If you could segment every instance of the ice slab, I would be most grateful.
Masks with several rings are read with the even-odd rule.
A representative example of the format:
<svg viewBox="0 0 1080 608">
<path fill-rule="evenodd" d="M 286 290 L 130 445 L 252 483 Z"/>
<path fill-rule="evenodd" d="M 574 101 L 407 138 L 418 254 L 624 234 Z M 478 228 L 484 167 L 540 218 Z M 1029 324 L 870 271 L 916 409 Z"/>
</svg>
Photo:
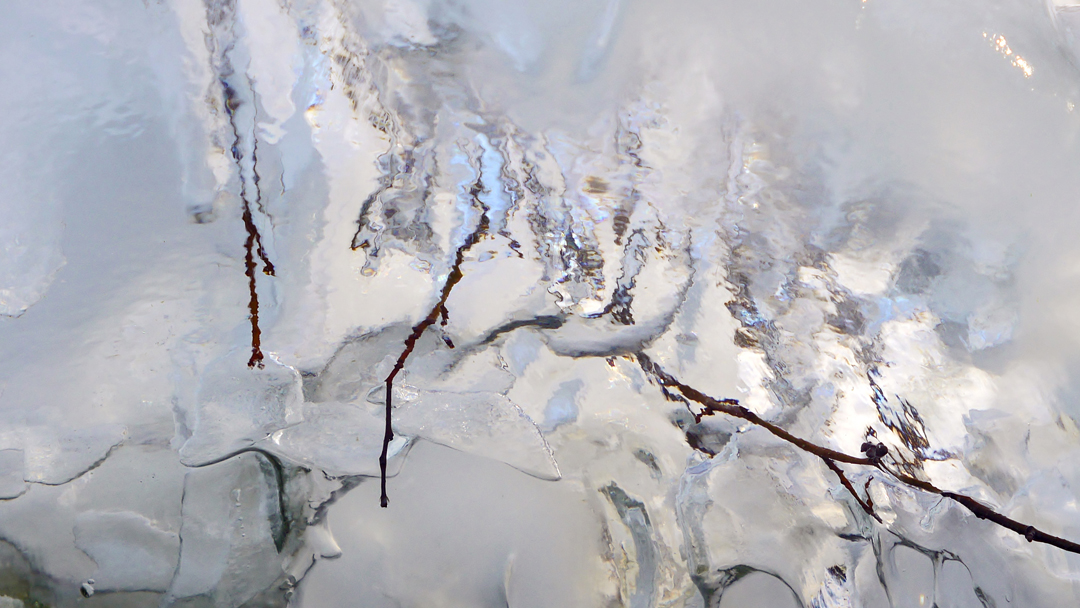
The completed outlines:
<svg viewBox="0 0 1080 608">
<path fill-rule="evenodd" d="M 376 605 L 612 605 L 703 608 L 758 602 L 809 605 L 1076 605 L 1080 558 L 975 516 L 924 485 L 969 496 L 1013 519 L 1070 539 L 1080 538 L 1077 509 L 1080 331 L 1076 318 L 1078 152 L 1077 11 L 1068 3 L 801 2 L 431 1 L 70 0 L 0 8 L 0 58 L 8 84 L 0 94 L 0 589 L 0 604 L 197 606 Z M 837 469 L 746 417 L 698 416 L 704 396 L 729 399 L 794 436 L 853 456 L 886 447 L 880 468 L 846 457 Z M 390 508 L 376 505 L 384 446 Z M 394 368 L 388 443 L 384 390 Z"/>
</svg>

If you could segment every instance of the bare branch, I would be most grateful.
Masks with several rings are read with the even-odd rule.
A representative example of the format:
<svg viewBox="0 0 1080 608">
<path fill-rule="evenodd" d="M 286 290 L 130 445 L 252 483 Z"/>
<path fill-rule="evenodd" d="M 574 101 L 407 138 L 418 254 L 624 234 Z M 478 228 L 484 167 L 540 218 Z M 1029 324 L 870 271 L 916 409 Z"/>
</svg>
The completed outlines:
<svg viewBox="0 0 1080 608">
<path fill-rule="evenodd" d="M 637 359 L 643 370 L 650 375 L 663 387 L 675 388 L 687 398 L 703 406 L 701 412 L 695 414 L 697 423 L 703 417 L 719 412 L 748 421 L 767 430 L 774 435 L 806 451 L 822 457 L 849 464 L 868 465 L 874 464 L 869 458 L 853 456 L 817 445 L 792 435 L 783 429 L 761 418 L 734 399 L 715 399 L 706 395 L 695 389 L 680 382 L 642 353 L 637 353 Z"/>
<path fill-rule="evenodd" d="M 644 371 L 663 387 L 676 389 L 684 396 L 702 406 L 702 410 L 695 416 L 698 421 L 705 416 L 721 413 L 745 420 L 767 430 L 774 435 L 803 450 L 819 457 L 839 476 L 843 485 L 856 499 L 862 508 L 881 521 L 872 511 L 872 504 L 862 500 L 835 462 L 872 466 L 890 475 L 905 485 L 950 499 L 966 508 L 978 518 L 987 520 L 1021 535 L 1029 542 L 1041 542 L 1072 553 L 1080 554 L 1080 544 L 1044 532 L 1032 526 L 1014 520 L 967 496 L 940 489 L 930 483 L 902 473 L 889 470 L 882 462 L 884 446 L 863 446 L 870 456 L 865 458 L 852 456 L 818 445 L 794 436 L 773 424 L 765 421 L 733 399 L 715 399 L 679 381 L 642 353 L 637 353 L 638 362 Z"/>
<path fill-rule="evenodd" d="M 381 507 L 386 508 L 389 501 L 386 489 L 387 456 L 389 444 L 394 438 L 392 427 L 392 398 L 393 382 L 398 373 L 402 370 L 408 358 L 415 348 L 417 342 L 426 330 L 442 318 L 444 326 L 448 315 L 446 303 L 454 286 L 463 278 L 461 267 L 466 253 L 486 234 L 489 227 L 489 219 L 485 208 L 476 227 L 457 250 L 456 255 L 438 301 L 430 310 L 427 316 L 413 327 L 412 331 L 405 341 L 405 346 L 395 363 L 394 367 L 385 379 L 385 430 L 380 458 L 381 484 Z M 445 341 L 449 347 L 453 348 L 453 343 L 446 339 Z"/>
<path fill-rule="evenodd" d="M 862 509 L 868 514 L 880 523 L 883 523 L 880 517 L 873 511 L 872 502 L 869 498 L 869 493 L 866 502 L 861 498 L 844 473 L 835 462 L 828 458 L 821 458 L 825 463 L 839 478 L 842 484 L 855 499 Z M 869 483 L 866 484 L 868 489 Z"/>
</svg>

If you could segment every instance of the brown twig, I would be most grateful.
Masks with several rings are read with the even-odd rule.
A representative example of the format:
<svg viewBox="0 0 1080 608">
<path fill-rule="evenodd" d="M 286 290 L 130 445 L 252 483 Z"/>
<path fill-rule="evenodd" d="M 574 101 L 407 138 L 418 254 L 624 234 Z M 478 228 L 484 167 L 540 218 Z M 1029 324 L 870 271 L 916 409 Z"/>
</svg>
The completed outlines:
<svg viewBox="0 0 1080 608">
<path fill-rule="evenodd" d="M 1080 544 L 1044 532 L 1031 525 L 1027 525 L 1007 517 L 970 497 L 941 489 L 929 483 L 905 474 L 887 471 L 901 482 L 913 487 L 948 498 L 962 505 L 980 519 L 986 519 L 1025 537 L 1028 542 L 1040 542 L 1051 545 L 1070 552 L 1080 554 Z"/>
<path fill-rule="evenodd" d="M 696 422 L 700 422 L 701 418 L 719 412 L 748 421 L 767 430 L 774 435 L 798 447 L 821 457 L 849 464 L 872 465 L 872 461 L 867 458 L 853 456 L 817 445 L 792 435 L 783 429 L 761 418 L 748 409 L 740 405 L 737 399 L 715 399 L 706 395 L 695 389 L 680 382 L 642 353 L 638 353 L 637 359 L 644 371 L 654 377 L 661 386 L 676 389 L 687 398 L 703 406 L 701 412 L 695 414 Z"/>
<path fill-rule="evenodd" d="M 381 507 L 386 508 L 389 501 L 386 489 L 387 456 L 389 444 L 394 438 L 392 427 L 392 399 L 393 382 L 398 373 L 403 369 L 406 361 L 414 349 L 418 340 L 429 327 L 437 322 L 440 318 L 447 319 L 446 303 L 453 288 L 463 277 L 461 268 L 465 254 L 488 232 L 489 220 L 485 208 L 475 230 L 469 234 L 465 241 L 456 251 L 456 255 L 438 301 L 430 310 L 427 316 L 412 328 L 412 332 L 405 341 L 405 346 L 385 380 L 385 431 L 380 459 L 381 483 Z M 447 341 L 448 346 L 453 347 L 451 342 Z"/>
<path fill-rule="evenodd" d="M 259 323 L 259 301 L 256 286 L 256 264 L 253 251 L 258 232 L 253 220 L 249 204 L 245 197 L 243 201 L 243 218 L 247 232 L 247 237 L 245 243 L 245 273 L 248 279 L 249 295 L 249 319 L 251 326 L 251 343 L 252 353 L 248 363 L 249 368 L 257 367 L 262 368 L 264 356 L 261 350 L 261 331 Z"/>
<path fill-rule="evenodd" d="M 851 456 L 810 442 L 794 436 L 773 424 L 765 421 L 733 399 L 714 399 L 689 386 L 682 383 L 666 372 L 643 353 L 638 353 L 637 360 L 642 369 L 663 387 L 676 389 L 684 396 L 702 406 L 702 410 L 695 416 L 698 421 L 702 418 L 719 412 L 748 421 L 767 430 L 774 435 L 822 459 L 840 478 L 842 483 L 866 511 L 881 521 L 872 511 L 872 503 L 866 503 L 858 495 L 835 462 L 872 466 L 890 475 L 905 485 L 950 499 L 964 507 L 980 519 L 984 519 L 1024 536 L 1028 542 L 1041 542 L 1072 553 L 1080 554 L 1080 544 L 1044 532 L 1032 526 L 1014 520 L 967 496 L 940 489 L 930 483 L 886 468 L 879 457 L 865 458 Z"/>
<path fill-rule="evenodd" d="M 275 268 L 266 254 L 261 234 L 254 221 L 247 183 L 242 163 L 241 140 L 235 113 L 242 103 L 235 90 L 227 83 L 223 83 L 223 101 L 233 135 L 232 155 L 237 167 L 240 180 L 240 196 L 242 203 L 242 218 L 247 235 L 245 241 L 245 274 L 248 278 L 249 296 L 249 319 L 251 326 L 251 345 L 252 353 L 247 364 L 249 368 L 264 368 L 264 355 L 261 349 L 261 329 L 259 323 L 259 299 L 256 287 L 256 254 L 263 264 L 263 274 L 275 277 Z M 251 159 L 256 203 L 262 210 L 261 191 L 259 185 L 260 177 L 258 171 L 258 139 L 256 134 L 252 132 L 253 144 Z M 231 73 L 232 67 L 227 62 L 224 71 Z M 256 109 L 255 120 L 257 125 L 258 114 Z"/>
<path fill-rule="evenodd" d="M 881 519 L 873 510 L 869 495 L 866 501 L 861 498 L 846 476 L 843 470 L 832 460 L 828 458 L 821 458 L 825 463 L 839 478 L 842 484 L 855 499 L 856 501 L 864 511 L 880 523 L 883 523 Z"/>
</svg>

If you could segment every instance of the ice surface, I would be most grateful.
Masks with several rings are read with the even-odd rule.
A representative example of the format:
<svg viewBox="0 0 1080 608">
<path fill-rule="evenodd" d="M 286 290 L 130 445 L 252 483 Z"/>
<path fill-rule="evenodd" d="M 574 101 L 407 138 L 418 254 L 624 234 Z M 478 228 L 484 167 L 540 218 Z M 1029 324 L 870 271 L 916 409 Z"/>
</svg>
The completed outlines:
<svg viewBox="0 0 1080 608">
<path fill-rule="evenodd" d="M 1067 606 L 1080 601 L 1080 555 L 1041 542 L 1040 532 L 1080 541 L 1080 409 L 1078 305 L 1080 14 L 1071 2 L 846 0 L 746 2 L 603 0 L 162 0 L 65 0 L 0 7 L 0 408 L 0 606 L 612 606 L 645 607 Z M 984 519 L 939 492 L 966 496 L 1019 523 L 1017 531 Z M 738 416 L 700 414 L 706 396 L 739 400 Z M 378 507 L 384 451 L 389 508 Z M 387 395 L 394 438 L 386 443 Z M 879 442 L 888 455 L 862 459 Z"/>
<path fill-rule="evenodd" d="M 204 598 L 203 602 L 194 601 L 194 605 L 223 606 L 240 606 L 282 578 L 281 561 L 274 543 L 272 525 L 276 521 L 280 527 L 281 514 L 278 508 L 278 488 L 269 486 L 258 456 L 245 454 L 219 464 L 189 472 L 184 479 L 183 511 L 180 538 L 183 544 L 178 567 L 167 578 L 169 585 L 166 603 L 180 603 L 191 598 Z"/>
<path fill-rule="evenodd" d="M 118 589 L 164 591 L 168 586 L 176 569 L 180 546 L 178 535 L 158 529 L 146 518 L 135 513 L 86 511 L 79 514 L 74 529 L 76 547 L 93 559 L 98 568 L 93 585 L 95 592 Z"/>
</svg>

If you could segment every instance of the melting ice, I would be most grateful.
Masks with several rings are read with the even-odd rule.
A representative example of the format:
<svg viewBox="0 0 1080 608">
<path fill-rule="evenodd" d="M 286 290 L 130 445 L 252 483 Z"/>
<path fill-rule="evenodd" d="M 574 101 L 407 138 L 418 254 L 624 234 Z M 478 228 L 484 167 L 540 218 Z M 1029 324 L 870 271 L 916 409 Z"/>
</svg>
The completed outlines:
<svg viewBox="0 0 1080 608">
<path fill-rule="evenodd" d="M 1079 173 L 1080 13 L 1070 2 L 838 0 L 772 2 L 496 0 L 67 0 L 0 7 L 0 136 L 0 606 L 611 606 L 646 607 L 1066 606 L 1080 601 L 1080 557 L 977 518 L 962 506 L 871 466 L 842 465 L 851 490 L 820 458 L 742 419 L 695 415 L 701 407 L 645 372 L 645 357 L 702 394 L 731 399 L 797 437 L 855 456 L 867 441 L 887 447 L 887 468 L 979 502 L 1049 534 L 1080 541 L 1080 472 Z M 410 346 L 390 392 L 394 440 L 387 445 L 389 509 L 378 508 L 386 376 Z M 414 326 L 434 314 L 431 326 L 410 342 Z"/>
</svg>

